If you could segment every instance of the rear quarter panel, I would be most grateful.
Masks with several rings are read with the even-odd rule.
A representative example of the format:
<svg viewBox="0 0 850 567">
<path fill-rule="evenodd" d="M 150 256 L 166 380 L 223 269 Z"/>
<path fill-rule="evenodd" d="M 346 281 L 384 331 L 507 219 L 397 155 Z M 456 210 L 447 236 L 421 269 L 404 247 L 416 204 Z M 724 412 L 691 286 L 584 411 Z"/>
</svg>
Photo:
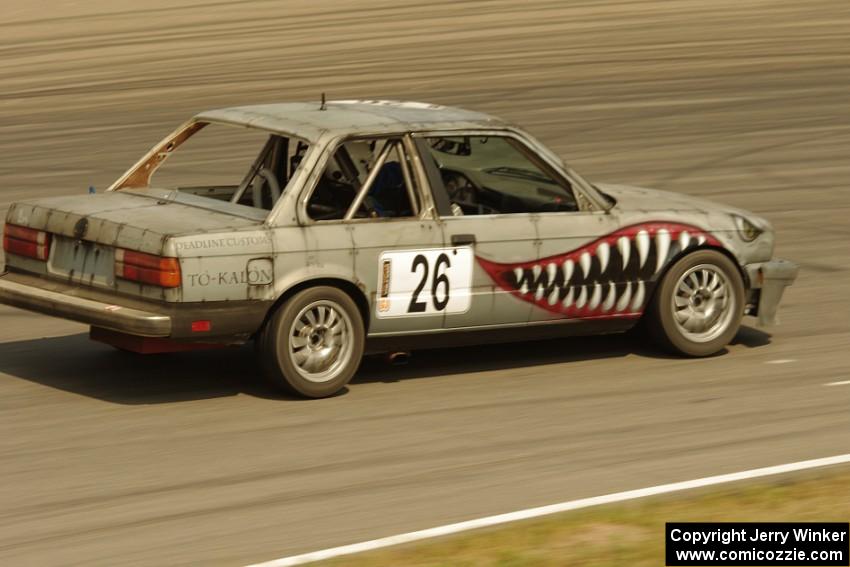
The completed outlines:
<svg viewBox="0 0 850 567">
<path fill-rule="evenodd" d="M 216 233 L 205 233 L 171 238 L 164 249 L 165 255 L 180 258 L 182 277 L 182 302 L 271 300 L 275 295 L 272 240 L 268 229 L 264 227 L 259 229 Z"/>
</svg>

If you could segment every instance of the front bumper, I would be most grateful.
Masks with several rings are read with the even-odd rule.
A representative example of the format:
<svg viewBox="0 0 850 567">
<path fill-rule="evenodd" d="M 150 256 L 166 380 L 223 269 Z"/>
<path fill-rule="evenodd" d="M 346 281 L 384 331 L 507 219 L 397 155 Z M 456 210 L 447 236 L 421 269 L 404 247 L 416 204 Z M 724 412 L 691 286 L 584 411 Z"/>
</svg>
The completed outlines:
<svg viewBox="0 0 850 567">
<path fill-rule="evenodd" d="M 748 314 L 757 315 L 759 325 L 766 326 L 775 325 L 778 321 L 777 310 L 785 288 L 794 283 L 800 267 L 795 263 L 784 260 L 777 259 L 766 262 L 751 264 L 744 266 L 750 283 L 750 288 L 758 291 L 755 312 Z"/>
<path fill-rule="evenodd" d="M 169 337 L 172 332 L 172 319 L 166 315 L 69 295 L 16 282 L 7 277 L 0 276 L 0 303 L 20 308 L 129 334 L 146 337 Z"/>
</svg>

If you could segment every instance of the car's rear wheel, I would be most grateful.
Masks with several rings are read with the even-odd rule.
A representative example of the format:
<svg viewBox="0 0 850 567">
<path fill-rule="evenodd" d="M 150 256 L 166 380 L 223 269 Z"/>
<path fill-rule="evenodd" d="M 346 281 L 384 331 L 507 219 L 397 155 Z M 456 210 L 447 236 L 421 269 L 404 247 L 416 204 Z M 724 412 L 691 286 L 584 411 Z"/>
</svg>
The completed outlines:
<svg viewBox="0 0 850 567">
<path fill-rule="evenodd" d="M 733 261 L 721 253 L 713 250 L 700 250 L 684 257 L 671 267 L 661 282 L 647 310 L 647 327 L 651 335 L 660 346 L 675 353 L 698 357 L 709 356 L 722 350 L 734 337 L 739 329 L 744 307 L 744 288 L 741 276 Z"/>
<path fill-rule="evenodd" d="M 258 350 L 265 375 L 274 386 L 311 398 L 320 398 L 330 396 L 340 391 L 354 375 L 362 358 L 365 331 L 361 315 L 353 299 L 341 289 L 325 286 L 316 286 L 298 292 L 281 305 L 265 325 L 258 338 Z"/>
</svg>

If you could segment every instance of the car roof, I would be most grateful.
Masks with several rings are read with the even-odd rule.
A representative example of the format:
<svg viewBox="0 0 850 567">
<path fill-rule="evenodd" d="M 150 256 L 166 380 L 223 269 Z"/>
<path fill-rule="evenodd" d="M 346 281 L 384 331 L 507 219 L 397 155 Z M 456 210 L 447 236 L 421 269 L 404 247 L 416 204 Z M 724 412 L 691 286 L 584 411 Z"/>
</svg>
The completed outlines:
<svg viewBox="0 0 850 567">
<path fill-rule="evenodd" d="M 323 109 L 320 102 L 294 102 L 234 107 L 202 112 L 194 120 L 221 122 L 258 128 L 274 132 L 293 135 L 314 143 L 325 133 L 342 136 L 365 134 L 385 134 L 424 130 L 443 130 L 497 128 L 508 126 L 503 120 L 483 113 L 428 103 L 379 100 L 328 100 Z"/>
</svg>

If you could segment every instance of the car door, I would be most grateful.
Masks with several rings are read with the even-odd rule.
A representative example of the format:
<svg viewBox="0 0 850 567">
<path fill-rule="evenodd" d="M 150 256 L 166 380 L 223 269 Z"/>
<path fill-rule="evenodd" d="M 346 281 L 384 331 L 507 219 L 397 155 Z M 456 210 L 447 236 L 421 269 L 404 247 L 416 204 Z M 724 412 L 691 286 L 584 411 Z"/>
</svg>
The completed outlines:
<svg viewBox="0 0 850 567">
<path fill-rule="evenodd" d="M 538 238 L 534 215 L 521 210 L 508 198 L 505 203 L 496 203 L 482 195 L 499 177 L 487 171 L 509 166 L 517 160 L 516 156 L 501 154 L 513 151 L 512 147 L 499 141 L 507 132 L 471 132 L 423 133 L 414 136 L 434 193 L 436 209 L 442 223 L 446 244 L 470 249 L 474 257 L 469 309 L 464 312 L 446 313 L 445 328 L 454 329 L 499 325 L 525 324 L 530 317 L 531 305 L 518 299 L 518 289 L 514 289 L 513 268 L 493 272 L 499 265 L 521 267 L 535 258 Z"/>
<path fill-rule="evenodd" d="M 612 283 L 604 278 L 602 260 L 617 258 L 617 250 L 611 251 L 609 243 L 601 243 L 598 251 L 592 244 L 599 238 L 617 231 L 618 219 L 588 195 L 583 181 L 540 153 L 536 144 L 513 131 L 493 132 L 470 131 L 464 133 L 426 134 L 417 141 L 420 150 L 434 170 L 435 193 L 448 202 L 440 213 L 447 243 L 471 242 L 476 257 L 471 307 L 467 313 L 446 316 L 446 328 L 519 324 L 564 319 L 580 319 L 616 312 L 623 302 L 612 289 Z"/>
<path fill-rule="evenodd" d="M 472 257 L 444 246 L 442 228 L 434 216 L 431 198 L 422 191 L 421 168 L 412 161 L 409 138 L 403 135 L 393 136 L 361 136 L 340 141 L 328 157 L 306 200 L 304 213 L 309 220 L 309 230 L 303 233 L 309 240 L 304 246 L 314 252 L 312 262 L 323 265 L 326 272 L 331 270 L 331 264 L 352 271 L 358 286 L 366 292 L 369 302 L 370 336 L 437 331 L 443 327 L 444 313 L 467 309 L 463 290 L 469 287 Z"/>
</svg>

